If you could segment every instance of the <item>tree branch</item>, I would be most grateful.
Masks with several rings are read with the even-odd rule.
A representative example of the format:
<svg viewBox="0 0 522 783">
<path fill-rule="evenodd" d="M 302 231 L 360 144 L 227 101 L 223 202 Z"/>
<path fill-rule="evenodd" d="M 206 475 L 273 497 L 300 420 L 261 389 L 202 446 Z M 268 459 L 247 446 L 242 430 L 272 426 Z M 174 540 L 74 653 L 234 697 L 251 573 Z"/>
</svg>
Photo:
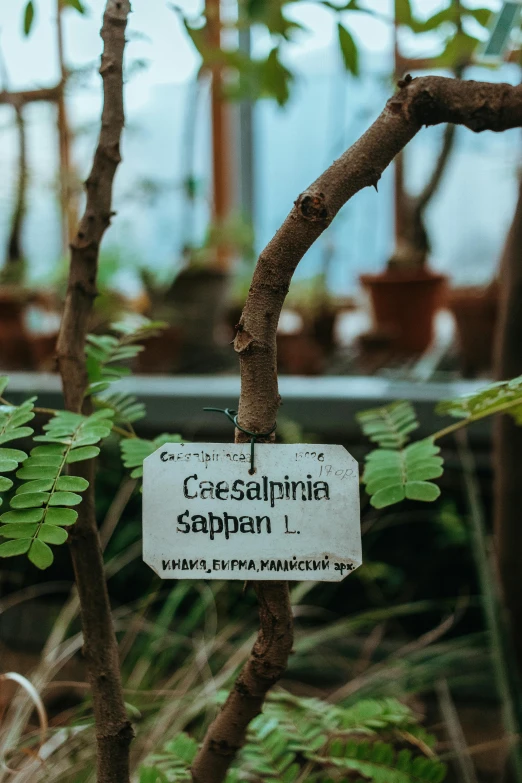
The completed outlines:
<svg viewBox="0 0 522 783">
<path fill-rule="evenodd" d="M 437 160 L 431 176 L 427 184 L 418 196 L 414 199 L 415 203 L 415 210 L 422 215 L 431 199 L 439 187 L 442 177 L 446 169 L 446 166 L 453 148 L 456 135 L 456 124 L 447 124 L 444 130 L 443 143 Z"/>
<path fill-rule="evenodd" d="M 39 88 L 32 90 L 16 91 L 0 90 L 0 105 L 24 106 L 26 103 L 41 102 L 56 102 L 59 100 L 62 88 L 61 83 L 52 87 Z"/>
<path fill-rule="evenodd" d="M 377 183 L 383 171 L 423 126 L 444 123 L 462 124 L 474 131 L 490 130 L 501 131 L 522 125 L 522 87 L 460 80 L 430 76 L 404 80 L 398 93 L 390 99 L 381 115 L 360 139 L 299 196 L 284 223 L 259 257 L 234 344 L 240 360 L 241 386 L 239 421 L 244 429 L 255 432 L 268 432 L 274 425 L 280 401 L 276 363 L 276 334 L 279 317 L 294 272 L 302 257 L 327 227 L 344 204 L 361 189 Z M 192 769 L 193 783 L 221 783 L 236 753 L 244 743 L 248 724 L 260 712 L 267 691 L 284 672 L 292 643 L 291 613 L 286 582 L 256 582 L 255 587 L 260 603 L 260 631 L 252 653 L 222 710 L 210 727 Z M 241 433 L 236 433 L 236 441 L 241 441 Z"/>
<path fill-rule="evenodd" d="M 84 398 L 87 385 L 85 342 L 93 302 L 96 295 L 96 280 L 100 242 L 111 219 L 113 179 L 120 160 L 120 140 L 124 122 L 123 93 L 123 59 L 127 19 L 130 12 L 130 0 L 107 0 L 101 34 L 104 44 L 100 72 L 103 78 L 104 100 L 100 135 L 91 172 L 86 182 L 87 198 L 86 209 L 72 245 L 68 287 L 57 348 L 58 363 L 66 408 L 72 411 L 85 411 Z M 129 779 L 129 748 L 133 733 L 126 712 L 120 678 L 118 651 L 104 574 L 102 553 L 96 522 L 94 498 L 94 464 L 93 460 L 80 464 L 83 469 L 77 473 L 88 479 L 90 485 L 78 510 L 78 520 L 71 530 L 69 543 L 80 601 L 85 655 L 92 692 L 97 744 L 97 783 L 127 783 Z"/>
</svg>

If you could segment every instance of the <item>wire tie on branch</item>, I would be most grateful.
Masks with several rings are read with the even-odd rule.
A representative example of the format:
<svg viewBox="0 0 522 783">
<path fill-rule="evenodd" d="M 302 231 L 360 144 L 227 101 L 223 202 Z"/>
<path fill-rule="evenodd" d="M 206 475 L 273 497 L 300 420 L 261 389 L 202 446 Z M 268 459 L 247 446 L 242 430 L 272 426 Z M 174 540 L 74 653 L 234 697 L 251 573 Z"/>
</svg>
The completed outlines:
<svg viewBox="0 0 522 783">
<path fill-rule="evenodd" d="M 258 439 L 268 437 L 276 430 L 277 424 L 276 422 L 271 430 L 265 433 L 255 433 L 247 430 L 240 425 L 237 420 L 238 414 L 237 412 L 229 408 L 223 409 L 212 407 L 206 407 L 202 410 L 207 411 L 222 413 L 234 424 L 236 428 L 247 435 L 251 437 L 251 451 L 250 468 L 249 473 L 252 474 L 255 472 L 255 444 Z"/>
</svg>

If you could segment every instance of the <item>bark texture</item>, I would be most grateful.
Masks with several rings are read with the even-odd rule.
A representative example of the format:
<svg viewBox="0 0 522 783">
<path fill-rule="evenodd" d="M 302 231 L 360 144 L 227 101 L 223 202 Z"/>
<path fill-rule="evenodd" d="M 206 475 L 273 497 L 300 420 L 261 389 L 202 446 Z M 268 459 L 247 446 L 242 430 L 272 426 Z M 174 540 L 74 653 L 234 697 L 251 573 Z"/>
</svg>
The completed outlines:
<svg viewBox="0 0 522 783">
<path fill-rule="evenodd" d="M 123 59 L 126 25 L 131 6 L 128 0 L 107 0 L 101 34 L 105 44 L 100 69 L 104 87 L 104 104 L 100 134 L 91 172 L 86 182 L 87 198 L 86 209 L 72 245 L 68 288 L 57 349 L 58 360 L 66 409 L 77 412 L 83 410 L 87 379 L 85 356 L 85 341 L 96 288 L 97 266 L 101 239 L 111 220 L 112 190 L 114 176 L 120 160 L 120 140 L 124 122 L 123 97 Z M 125 708 L 120 676 L 118 650 L 104 574 L 102 553 L 96 522 L 94 499 L 94 462 L 79 463 L 82 476 L 89 480 L 89 486 L 78 509 L 78 520 L 71 530 L 69 542 L 80 602 L 85 656 L 92 692 L 97 744 L 97 783 L 127 783 L 129 779 L 129 748 L 133 733 Z"/>
<path fill-rule="evenodd" d="M 508 609 L 509 621 L 519 672 L 522 677 L 522 572 L 520 568 L 520 554 L 522 550 L 522 526 L 520 522 L 520 510 L 522 506 L 522 483 L 520 473 L 522 461 L 522 429 L 508 416 L 498 417 L 494 425 L 495 509 L 495 524 L 496 544 L 499 572 L 505 603 Z M 495 361 L 495 376 L 499 379 L 511 378 L 522 374 L 522 191 L 521 181 L 516 210 L 504 250 L 500 268 L 500 308 Z"/>
<path fill-rule="evenodd" d="M 376 185 L 383 171 L 423 126 L 444 123 L 461 124 L 476 132 L 486 130 L 501 131 L 522 125 L 522 87 L 469 81 L 430 76 L 403 80 L 398 93 L 389 100 L 382 113 L 366 133 L 297 198 L 286 220 L 259 257 L 234 344 L 240 360 L 241 378 L 239 420 L 243 428 L 253 432 L 269 432 L 275 423 L 280 400 L 276 366 L 276 335 L 279 316 L 294 272 L 300 260 L 348 200 L 365 186 Z M 266 693 L 285 671 L 293 640 L 292 618 L 287 584 L 279 582 L 256 582 L 255 587 L 260 604 L 260 629 L 253 651 L 222 710 L 210 727 L 192 769 L 193 783 L 222 783 L 235 755 L 244 743 L 249 722 L 261 711 Z M 236 431 L 236 442 L 247 437 Z"/>
<path fill-rule="evenodd" d="M 224 780 L 228 769 L 236 754 L 244 744 L 248 725 L 260 713 L 267 692 L 280 678 L 286 669 L 293 642 L 292 616 L 287 582 L 254 582 L 259 604 L 260 629 L 250 657 L 240 673 L 225 704 L 208 731 L 201 749 L 192 766 L 192 778 L 195 783 L 219 783 Z"/>
</svg>

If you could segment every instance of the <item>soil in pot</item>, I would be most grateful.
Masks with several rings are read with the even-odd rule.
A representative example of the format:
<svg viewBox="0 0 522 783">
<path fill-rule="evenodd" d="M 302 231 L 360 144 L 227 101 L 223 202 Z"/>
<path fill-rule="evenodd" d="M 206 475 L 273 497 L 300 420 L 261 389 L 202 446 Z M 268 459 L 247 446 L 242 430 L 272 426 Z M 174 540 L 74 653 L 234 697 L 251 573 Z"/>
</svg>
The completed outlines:
<svg viewBox="0 0 522 783">
<path fill-rule="evenodd" d="M 473 286 L 453 289 L 448 294 L 448 305 L 455 318 L 462 373 L 466 377 L 471 377 L 491 370 L 493 360 L 494 340 L 499 308 L 498 295 L 498 287 L 495 283 L 486 287 Z"/>
<path fill-rule="evenodd" d="M 406 355 L 420 354 L 428 348 L 433 338 L 434 315 L 443 303 L 447 278 L 443 275 L 420 269 L 388 270 L 380 274 L 373 275 L 369 274 L 360 276 L 361 282 L 370 294 L 375 327 L 377 331 L 392 335 L 394 352 Z"/>
</svg>

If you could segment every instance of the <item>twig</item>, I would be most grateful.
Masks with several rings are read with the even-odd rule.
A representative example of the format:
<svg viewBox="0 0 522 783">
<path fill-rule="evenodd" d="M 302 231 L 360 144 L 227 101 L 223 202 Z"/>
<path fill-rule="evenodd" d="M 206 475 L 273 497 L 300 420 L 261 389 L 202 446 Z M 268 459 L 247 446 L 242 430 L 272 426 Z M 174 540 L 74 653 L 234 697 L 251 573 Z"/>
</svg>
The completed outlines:
<svg viewBox="0 0 522 783">
<path fill-rule="evenodd" d="M 436 684 L 436 690 L 439 702 L 441 713 L 445 723 L 446 729 L 456 756 L 460 773 L 459 778 L 463 783 L 478 783 L 473 763 L 471 759 L 469 751 L 459 717 L 452 698 L 450 689 L 446 679 L 441 679 Z"/>
</svg>

